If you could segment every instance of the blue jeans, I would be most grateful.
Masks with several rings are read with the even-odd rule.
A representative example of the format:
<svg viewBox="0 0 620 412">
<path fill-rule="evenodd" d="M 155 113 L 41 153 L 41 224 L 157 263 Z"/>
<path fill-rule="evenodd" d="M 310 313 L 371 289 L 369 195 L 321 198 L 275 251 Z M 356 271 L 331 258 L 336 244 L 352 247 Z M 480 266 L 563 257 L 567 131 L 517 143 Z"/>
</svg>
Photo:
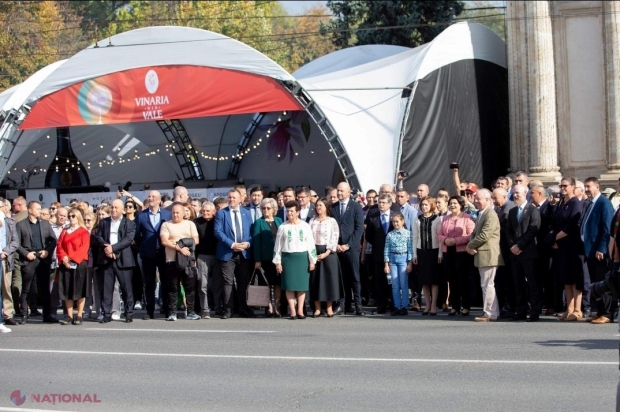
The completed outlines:
<svg viewBox="0 0 620 412">
<path fill-rule="evenodd" d="M 406 270 L 407 266 L 407 254 L 390 254 L 389 258 L 390 260 L 389 264 L 392 281 L 392 290 L 394 306 L 395 309 L 400 309 L 407 308 L 409 298 L 408 279 L 408 274 Z"/>
</svg>

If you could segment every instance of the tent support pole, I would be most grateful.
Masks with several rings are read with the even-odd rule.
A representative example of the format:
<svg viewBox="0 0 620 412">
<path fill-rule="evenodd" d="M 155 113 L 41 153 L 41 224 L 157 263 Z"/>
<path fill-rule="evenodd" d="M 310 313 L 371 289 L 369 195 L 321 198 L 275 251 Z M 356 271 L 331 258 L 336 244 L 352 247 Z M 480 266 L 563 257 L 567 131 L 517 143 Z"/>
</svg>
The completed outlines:
<svg viewBox="0 0 620 412">
<path fill-rule="evenodd" d="M 398 145 L 396 157 L 396 161 L 394 173 L 394 184 L 397 185 L 397 179 L 398 173 L 400 169 L 402 154 L 402 149 L 403 141 L 405 133 L 405 129 L 409 115 L 410 115 L 411 106 L 417 87 L 418 83 L 416 80 L 411 87 L 411 92 L 407 98 L 406 109 L 404 114 L 399 137 L 398 141 Z"/>
</svg>

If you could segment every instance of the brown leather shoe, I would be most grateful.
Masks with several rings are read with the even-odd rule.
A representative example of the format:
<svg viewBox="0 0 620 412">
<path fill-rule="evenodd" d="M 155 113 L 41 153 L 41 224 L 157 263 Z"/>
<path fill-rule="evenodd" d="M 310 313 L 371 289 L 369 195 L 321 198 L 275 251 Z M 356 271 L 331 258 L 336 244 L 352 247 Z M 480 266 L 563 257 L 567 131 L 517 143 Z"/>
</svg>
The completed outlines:
<svg viewBox="0 0 620 412">
<path fill-rule="evenodd" d="M 545 315 L 550 316 L 555 314 L 555 309 L 553 308 L 548 308 L 547 310 L 546 308 Z"/>
<path fill-rule="evenodd" d="M 602 324 L 611 323 L 611 320 L 605 316 L 601 316 L 596 319 L 592 320 L 591 324 Z"/>
</svg>

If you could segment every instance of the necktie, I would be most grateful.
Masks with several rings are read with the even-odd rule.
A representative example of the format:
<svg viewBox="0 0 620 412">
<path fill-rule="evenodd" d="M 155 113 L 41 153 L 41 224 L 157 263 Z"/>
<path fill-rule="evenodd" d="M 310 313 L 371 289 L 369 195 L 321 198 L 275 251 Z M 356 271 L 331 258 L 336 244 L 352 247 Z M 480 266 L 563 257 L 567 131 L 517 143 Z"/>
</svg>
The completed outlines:
<svg viewBox="0 0 620 412">
<path fill-rule="evenodd" d="M 235 230 L 235 242 L 237 243 L 241 243 L 242 241 L 241 225 L 239 219 L 239 211 L 237 210 L 233 210 L 235 218 L 234 220 Z"/>
<path fill-rule="evenodd" d="M 383 230 L 386 235 L 387 233 L 389 228 L 389 224 L 387 219 L 387 215 L 386 214 L 382 214 L 381 217 Z"/>
<path fill-rule="evenodd" d="M 517 220 L 520 222 L 523 210 L 522 207 L 518 207 Z"/>
<path fill-rule="evenodd" d="M 341 202 L 340 207 L 340 215 L 343 216 L 345 212 L 345 203 L 343 202 Z"/>
<path fill-rule="evenodd" d="M 584 218 L 583 218 L 581 226 L 581 236 L 583 237 L 584 235 L 586 223 L 592 208 L 592 204 L 594 204 L 590 201 L 588 201 L 586 206 L 586 210 L 584 214 Z"/>
</svg>

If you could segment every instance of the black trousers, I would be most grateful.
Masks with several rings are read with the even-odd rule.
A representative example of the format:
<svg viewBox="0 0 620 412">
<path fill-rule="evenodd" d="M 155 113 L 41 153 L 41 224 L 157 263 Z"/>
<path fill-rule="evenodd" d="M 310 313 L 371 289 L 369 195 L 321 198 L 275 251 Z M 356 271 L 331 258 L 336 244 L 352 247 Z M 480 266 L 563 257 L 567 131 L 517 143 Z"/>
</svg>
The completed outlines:
<svg viewBox="0 0 620 412">
<path fill-rule="evenodd" d="M 232 311 L 233 307 L 232 295 L 233 285 L 236 279 L 237 299 L 240 313 L 246 313 L 251 312 L 246 302 L 246 293 L 249 280 L 250 261 L 244 258 L 240 252 L 236 252 L 230 260 L 226 261 L 219 261 L 220 269 L 218 274 L 219 280 L 217 283 L 218 289 L 214 296 L 216 307 L 220 307 L 220 301 L 226 311 Z"/>
<path fill-rule="evenodd" d="M 590 276 L 590 284 L 604 280 L 606 275 L 609 270 L 609 259 L 605 258 L 601 260 L 586 258 L 586 262 Z M 596 302 L 591 302 L 592 305 L 596 305 L 597 316 L 605 316 L 609 318 L 613 315 L 617 306 L 617 299 L 613 298 L 612 294 L 605 294 Z M 589 286 L 588 284 L 583 294 L 586 294 L 590 295 Z"/>
<path fill-rule="evenodd" d="M 168 314 L 176 314 L 177 308 L 178 286 L 180 281 L 182 282 L 185 292 L 186 307 L 188 314 L 193 312 L 195 304 L 195 288 L 196 280 L 195 271 L 189 270 L 181 270 L 177 268 L 176 262 L 166 262 L 165 282 L 167 286 L 167 298 Z"/>
<path fill-rule="evenodd" d="M 531 306 L 531 315 L 540 315 L 542 307 L 541 290 L 539 277 L 536 271 L 536 259 L 516 259 L 512 258 L 512 272 L 514 285 L 514 289 L 516 294 L 516 316 L 523 316 L 527 314 L 528 306 L 528 293 Z"/>
<path fill-rule="evenodd" d="M 373 291 L 377 307 L 377 310 L 386 310 L 388 307 L 388 299 L 391 295 L 391 288 L 387 282 L 387 276 L 384 271 L 384 262 L 379 261 L 379 262 L 374 261 L 373 264 L 374 268 L 373 281 L 374 290 Z"/>
<path fill-rule="evenodd" d="M 35 277 L 36 279 L 36 284 L 41 293 L 43 316 L 44 319 L 49 318 L 51 314 L 50 309 L 50 305 L 51 299 L 49 283 L 50 277 L 50 265 L 37 258 L 37 259 L 22 264 L 21 269 L 22 280 L 21 303 L 21 310 L 22 316 L 26 316 L 28 313 L 28 296 L 31 289 L 35 284 Z"/>
<path fill-rule="evenodd" d="M 548 309 L 556 309 L 561 310 L 562 306 L 562 295 L 563 287 L 557 285 L 553 270 L 551 268 L 551 255 L 545 247 L 538 247 L 538 257 L 536 260 L 536 268 L 543 292 L 543 296 L 544 306 Z"/>
<path fill-rule="evenodd" d="M 157 275 L 158 270 L 162 281 L 160 283 L 160 296 L 168 296 L 165 292 L 166 288 L 165 286 L 166 282 L 163 281 L 166 271 L 165 261 L 165 257 L 163 249 L 159 249 L 156 253 L 154 257 L 146 257 L 142 256 L 142 265 L 145 288 L 146 309 L 148 315 L 152 318 L 154 318 L 154 314 L 156 298 L 155 295 Z M 167 312 L 167 305 L 164 305 Z"/>
<path fill-rule="evenodd" d="M 495 279 L 495 287 L 500 310 L 507 305 L 511 307 L 514 310 L 516 306 L 516 297 L 517 293 L 514 289 L 514 278 L 512 261 L 513 255 L 508 248 L 501 250 L 505 265 L 497 267 Z"/>
<path fill-rule="evenodd" d="M 339 299 L 339 305 L 345 309 L 351 308 L 354 304 L 356 308 L 361 308 L 361 287 L 359 267 L 360 260 L 359 255 L 359 249 L 350 249 L 345 252 L 339 253 L 337 254 L 339 259 L 342 272 L 344 288 L 344 298 Z"/>
<path fill-rule="evenodd" d="M 113 297 L 115 282 L 118 279 L 122 300 L 123 298 L 126 319 L 133 316 L 133 309 L 134 303 L 132 281 L 133 268 L 119 268 L 117 261 L 108 263 L 102 267 L 103 281 L 103 313 L 105 317 L 111 317 L 112 313 Z"/>
<path fill-rule="evenodd" d="M 448 247 L 447 253 L 443 253 L 443 261 L 444 269 L 447 275 L 450 290 L 449 301 L 451 308 L 458 311 L 462 308 L 468 310 L 471 308 L 470 276 L 473 264 L 472 260 L 466 252 L 456 252 L 456 247 Z"/>
</svg>

